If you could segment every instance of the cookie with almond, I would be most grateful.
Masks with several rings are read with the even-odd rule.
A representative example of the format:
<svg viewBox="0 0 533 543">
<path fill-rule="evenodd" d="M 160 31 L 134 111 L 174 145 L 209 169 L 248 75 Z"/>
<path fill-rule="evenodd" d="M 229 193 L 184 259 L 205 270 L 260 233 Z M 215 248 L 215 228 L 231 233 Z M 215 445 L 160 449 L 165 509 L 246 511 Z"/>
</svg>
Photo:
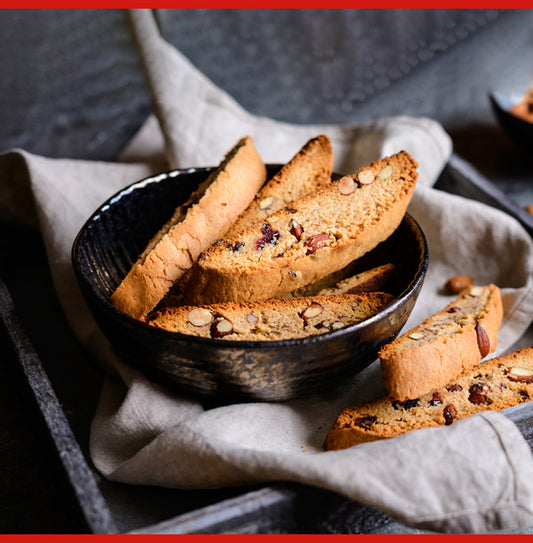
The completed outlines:
<svg viewBox="0 0 533 543">
<path fill-rule="evenodd" d="M 463 371 L 477 364 L 497 347 L 497 338 L 503 315 L 503 309 L 500 290 L 496 285 L 491 284 L 484 286 L 472 286 L 465 289 L 443 310 L 429 317 L 420 324 L 404 333 L 380 349 L 379 355 L 384 382 L 390 397 L 402 401 L 418 397 L 432 389 L 443 385 Z"/>
<path fill-rule="evenodd" d="M 407 152 L 403 151 L 395 155 L 376 161 L 353 174 L 334 181 L 329 186 L 301 198 L 233 236 L 220 240 L 202 254 L 193 268 L 184 295 L 186 304 L 197 305 L 230 301 L 234 302 L 257 301 L 280 297 L 316 281 L 340 269 L 371 250 L 391 235 L 401 223 L 413 194 L 417 178 L 417 163 Z"/>
<path fill-rule="evenodd" d="M 416 429 L 451 425 L 457 421 L 483 411 L 492 410 L 497 411 L 530 401 L 533 397 L 533 347 L 526 347 L 519 350 L 484 362 L 466 370 L 443 386 L 431 390 L 421 396 L 404 401 L 396 400 L 390 396 L 384 396 L 358 404 L 343 411 L 338 417 L 327 435 L 324 446 L 328 451 L 347 448 L 360 443 L 395 437 Z"/>
</svg>

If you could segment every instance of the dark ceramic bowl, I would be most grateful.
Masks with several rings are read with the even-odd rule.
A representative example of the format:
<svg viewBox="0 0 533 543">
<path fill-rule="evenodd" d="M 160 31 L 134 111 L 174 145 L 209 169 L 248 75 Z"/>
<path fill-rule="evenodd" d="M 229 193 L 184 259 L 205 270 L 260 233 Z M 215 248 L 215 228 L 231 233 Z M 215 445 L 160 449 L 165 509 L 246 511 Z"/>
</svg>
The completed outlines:
<svg viewBox="0 0 533 543">
<path fill-rule="evenodd" d="M 170 216 L 177 205 L 183 203 L 198 184 L 206 178 L 212 168 L 198 168 L 170 172 L 140 181 L 119 192 L 97 209 L 80 231 L 73 245 L 72 262 L 83 295 L 96 321 L 120 356 L 155 381 L 177 390 L 221 401 L 248 400 L 287 400 L 321 391 L 360 371 L 376 359 L 378 349 L 397 335 L 411 312 L 423 282 L 428 267 L 428 250 L 424 235 L 417 223 L 408 214 L 393 235 L 360 260 L 360 270 L 390 261 L 396 265 L 396 276 L 392 294 L 398 296 L 388 307 L 368 319 L 336 331 L 301 339 L 259 342 L 210 339 L 189 336 L 154 328 L 119 311 L 110 303 L 109 297 L 153 235 Z M 268 172 L 271 176 L 280 166 L 271 165 Z"/>
<path fill-rule="evenodd" d="M 533 147 L 533 123 L 527 121 L 515 115 L 510 111 L 513 106 L 521 101 L 523 96 L 526 91 L 519 93 L 503 91 L 495 91 L 488 94 L 493 111 L 503 129 L 514 142 L 523 149 L 531 150 Z"/>
</svg>

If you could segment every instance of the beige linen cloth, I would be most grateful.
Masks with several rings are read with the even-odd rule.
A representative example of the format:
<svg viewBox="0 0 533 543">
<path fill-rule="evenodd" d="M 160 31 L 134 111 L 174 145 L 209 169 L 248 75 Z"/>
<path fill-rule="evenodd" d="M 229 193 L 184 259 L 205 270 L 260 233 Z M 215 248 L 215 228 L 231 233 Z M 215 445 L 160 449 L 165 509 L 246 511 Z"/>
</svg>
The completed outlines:
<svg viewBox="0 0 533 543">
<path fill-rule="evenodd" d="M 378 361 L 336 390 L 294 401 L 271 403 L 242 403 L 205 409 L 197 399 L 181 396 L 152 383 L 137 371 L 118 360 L 91 317 L 77 287 L 70 262 L 70 251 L 75 235 L 94 209 L 117 190 L 152 173 L 175 167 L 216 165 L 239 138 L 250 133 L 265 162 L 285 162 L 309 139 L 323 132 L 331 138 L 336 155 L 335 169 L 346 174 L 379 157 L 406 149 L 420 162 L 420 179 L 409 212 L 419 221 L 428 238 L 431 263 L 422 292 L 407 327 L 445 306 L 449 299 L 441 292 L 445 280 L 458 273 L 471 274 L 478 284 L 494 282 L 502 288 L 505 313 L 496 355 L 508 350 L 523 334 L 533 319 L 533 243 L 523 228 L 513 219 L 497 210 L 431 188 L 451 153 L 451 140 L 437 123 L 427 118 L 390 118 L 355 126 L 296 126 L 251 115 L 197 71 L 180 53 L 160 37 L 150 10 L 135 10 L 129 14 L 154 101 L 154 114 L 125 151 L 120 162 L 108 163 L 44 158 L 15 150 L 0 157 L 0 208 L 5 215 L 37 224 L 43 235 L 58 296 L 74 333 L 88 350 L 113 373 L 105 382 L 91 430 L 90 449 L 95 466 L 106 478 L 127 483 L 185 488 L 209 488 L 277 481 L 294 481 L 326 488 L 379 509 L 411 527 L 444 532 L 481 532 L 533 526 L 533 458 L 528 445 L 512 421 L 499 413 L 485 413 L 442 428 L 415 431 L 395 439 L 361 445 L 342 451 L 323 452 L 322 441 L 339 412 L 351 403 L 384 393 Z"/>
</svg>

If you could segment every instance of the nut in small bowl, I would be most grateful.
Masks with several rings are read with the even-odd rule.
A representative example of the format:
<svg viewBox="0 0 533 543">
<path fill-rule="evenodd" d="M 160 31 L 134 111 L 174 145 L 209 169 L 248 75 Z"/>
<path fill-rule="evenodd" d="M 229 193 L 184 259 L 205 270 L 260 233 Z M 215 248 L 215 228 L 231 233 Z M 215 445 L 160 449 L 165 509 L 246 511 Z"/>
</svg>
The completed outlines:
<svg viewBox="0 0 533 543">
<path fill-rule="evenodd" d="M 102 204 L 82 227 L 73 245 L 72 262 L 82 293 L 96 321 L 118 354 L 153 380 L 175 390 L 221 401 L 250 400 L 270 401 L 289 400 L 322 391 L 359 372 L 375 360 L 380 347 L 397 336 L 412 310 L 424 280 L 428 265 L 428 249 L 424 234 L 414 219 L 408 213 L 392 236 L 359 260 L 363 270 L 389 262 L 395 264 L 396 274 L 391 293 L 396 297 L 391 304 L 373 316 L 351 325 L 340 328 L 333 323 L 325 333 L 298 339 L 274 341 L 235 341 L 225 338 L 229 323 L 222 320 L 214 322 L 218 336 L 214 338 L 194 337 L 153 327 L 116 309 L 108 299 L 154 234 L 209 174 L 212 168 L 193 168 L 165 173 L 130 185 Z M 212 316 L 196 310 L 189 315 L 193 323 L 203 324 Z M 282 166 L 268 165 L 268 172 L 271 177 Z M 311 314 L 321 309 L 313 306 Z"/>
<path fill-rule="evenodd" d="M 525 149 L 530 149 L 533 144 L 533 85 L 529 91 L 527 85 L 517 90 L 501 90 L 490 92 L 489 97 L 492 108 L 498 120 L 502 127 L 512 140 L 519 146 Z"/>
</svg>

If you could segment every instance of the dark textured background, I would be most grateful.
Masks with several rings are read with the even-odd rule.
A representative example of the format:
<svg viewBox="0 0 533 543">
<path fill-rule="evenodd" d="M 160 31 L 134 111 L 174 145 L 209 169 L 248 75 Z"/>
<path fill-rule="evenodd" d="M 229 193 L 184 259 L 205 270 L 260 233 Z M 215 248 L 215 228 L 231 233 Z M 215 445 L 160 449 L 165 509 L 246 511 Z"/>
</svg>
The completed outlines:
<svg viewBox="0 0 533 543">
<path fill-rule="evenodd" d="M 533 75 L 533 10 L 162 10 L 157 13 L 163 34 L 209 77 L 251 112 L 297 123 L 350 123 L 392 115 L 430 116 L 440 121 L 453 138 L 455 150 L 521 205 L 533 203 L 531 155 L 519 151 L 497 125 L 486 95 L 490 88 L 517 85 L 526 89 Z M 0 15 L 0 153 L 14 147 L 51 157 L 113 160 L 150 113 L 150 100 L 124 11 L 117 10 L 1 10 Z M 0 532 L 73 532 L 86 530 L 36 409 L 2 330 L 0 343 Z M 33 231 L 1 222 L 0 237 L 0 274 L 9 286 L 23 322 L 53 384 L 85 455 L 89 428 L 102 377 L 71 336 L 55 298 L 39 236 Z M 307 496 L 292 501 L 283 525 L 250 519 L 246 530 L 343 532 L 370 531 L 408 531 L 381 513 L 361 509 L 335 495 L 312 490 Z M 143 489 L 110 483 L 97 478 L 119 530 L 131 530 L 241 493 L 236 489 L 211 493 Z"/>
</svg>

